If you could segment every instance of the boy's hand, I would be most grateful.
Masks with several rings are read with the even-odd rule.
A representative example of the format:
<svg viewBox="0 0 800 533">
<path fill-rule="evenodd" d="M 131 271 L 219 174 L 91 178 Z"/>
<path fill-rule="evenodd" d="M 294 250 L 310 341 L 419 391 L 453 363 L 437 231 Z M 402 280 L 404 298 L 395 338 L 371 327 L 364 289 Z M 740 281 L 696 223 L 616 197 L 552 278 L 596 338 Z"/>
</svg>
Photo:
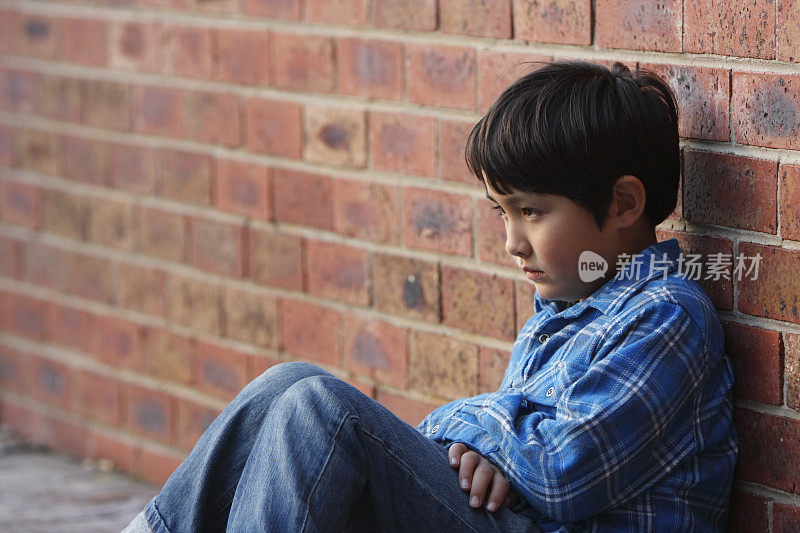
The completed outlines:
<svg viewBox="0 0 800 533">
<path fill-rule="evenodd" d="M 510 507 L 516 504 L 519 500 L 501 470 L 477 452 L 470 450 L 462 443 L 455 443 L 450 446 L 448 453 L 451 467 L 459 469 L 459 482 L 463 491 L 470 490 L 470 506 L 475 508 L 480 507 L 487 493 L 487 489 L 491 484 L 491 489 L 486 506 L 489 511 L 496 511 L 501 504 Z"/>
</svg>

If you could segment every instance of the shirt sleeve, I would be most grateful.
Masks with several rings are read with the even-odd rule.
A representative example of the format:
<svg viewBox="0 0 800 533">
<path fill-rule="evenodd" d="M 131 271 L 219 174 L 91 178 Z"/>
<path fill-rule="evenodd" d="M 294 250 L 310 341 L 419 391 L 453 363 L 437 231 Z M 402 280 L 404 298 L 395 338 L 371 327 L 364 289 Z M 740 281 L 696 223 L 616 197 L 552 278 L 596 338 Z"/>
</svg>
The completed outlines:
<svg viewBox="0 0 800 533">
<path fill-rule="evenodd" d="M 629 320 L 599 348 L 586 372 L 564 389 L 556 400 L 554 414 L 527 409 L 522 395 L 508 394 L 498 395 L 478 410 L 477 418 L 486 434 L 480 441 L 494 444 L 483 449 L 474 448 L 503 470 L 517 493 L 539 512 L 565 522 L 583 519 L 624 502 L 650 486 L 698 448 L 696 418 L 698 391 L 711 366 L 705 332 L 678 304 L 660 303 L 648 307 Z"/>
</svg>

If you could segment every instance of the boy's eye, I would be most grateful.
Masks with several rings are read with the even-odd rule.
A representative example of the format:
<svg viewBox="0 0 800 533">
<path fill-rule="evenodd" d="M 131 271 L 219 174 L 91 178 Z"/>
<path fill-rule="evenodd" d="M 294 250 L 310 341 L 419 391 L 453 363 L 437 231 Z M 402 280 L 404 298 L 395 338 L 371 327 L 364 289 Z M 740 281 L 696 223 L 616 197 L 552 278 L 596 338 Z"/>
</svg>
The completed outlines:
<svg viewBox="0 0 800 533">
<path fill-rule="evenodd" d="M 498 216 L 503 217 L 501 216 L 505 213 L 504 212 L 501 206 L 497 205 L 493 206 L 492 205 L 492 209 L 496 211 L 498 215 Z"/>
<path fill-rule="evenodd" d="M 532 216 L 539 213 L 538 212 L 538 211 L 534 209 L 530 208 L 522 208 L 522 212 L 523 216 Z"/>
</svg>

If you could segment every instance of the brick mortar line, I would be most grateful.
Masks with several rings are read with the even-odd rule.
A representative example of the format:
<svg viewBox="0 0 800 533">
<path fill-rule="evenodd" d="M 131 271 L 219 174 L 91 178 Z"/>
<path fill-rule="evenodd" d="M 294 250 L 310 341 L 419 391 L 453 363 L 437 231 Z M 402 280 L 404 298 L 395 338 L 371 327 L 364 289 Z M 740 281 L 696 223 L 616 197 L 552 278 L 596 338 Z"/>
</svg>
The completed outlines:
<svg viewBox="0 0 800 533">
<path fill-rule="evenodd" d="M 764 403 L 749 399 L 737 397 L 735 399 L 735 406 L 758 412 L 762 414 L 767 414 L 796 421 L 800 421 L 800 412 L 785 405 L 778 406 Z"/>
<path fill-rule="evenodd" d="M 596 44 L 580 46 L 565 44 L 515 40 L 510 38 L 495 38 L 445 33 L 440 30 L 432 31 L 406 30 L 371 26 L 341 25 L 299 21 L 285 21 L 248 15 L 181 10 L 147 10 L 74 5 L 66 6 L 61 3 L 13 1 L 2 1 L 0 8 L 14 9 L 18 12 L 58 18 L 57 13 L 63 18 L 84 14 L 86 18 L 102 18 L 112 21 L 165 21 L 203 28 L 258 30 L 272 31 L 316 36 L 364 38 L 416 44 L 469 47 L 494 51 L 558 56 L 593 61 L 614 61 L 632 62 L 657 60 L 665 64 L 728 68 L 733 64 L 754 67 L 756 72 L 780 74 L 797 74 L 797 65 L 793 62 L 705 53 L 646 51 L 600 47 Z"/>
<path fill-rule="evenodd" d="M 749 493 L 769 498 L 778 503 L 796 507 L 800 507 L 800 495 L 785 492 L 775 488 L 742 479 L 736 478 L 734 485 L 735 488 L 744 489 Z"/>
</svg>

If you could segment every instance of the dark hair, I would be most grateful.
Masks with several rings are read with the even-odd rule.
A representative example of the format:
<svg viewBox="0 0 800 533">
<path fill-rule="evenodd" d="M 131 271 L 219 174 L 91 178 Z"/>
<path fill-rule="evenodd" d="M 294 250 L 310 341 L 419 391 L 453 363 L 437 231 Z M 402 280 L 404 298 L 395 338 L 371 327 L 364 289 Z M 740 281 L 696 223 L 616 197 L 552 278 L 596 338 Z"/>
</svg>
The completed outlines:
<svg viewBox="0 0 800 533">
<path fill-rule="evenodd" d="M 654 72 L 643 69 L 634 74 L 621 62 L 616 62 L 611 70 L 602 65 L 578 60 L 566 60 L 551 63 L 520 78 L 506 88 L 472 130 L 467 141 L 465 153 L 468 168 L 481 182 L 485 172 L 487 184 L 505 195 L 515 190 L 531 193 L 564 195 L 592 213 L 600 230 L 604 226 L 612 195 L 612 186 L 621 175 L 636 175 L 646 190 L 645 216 L 652 226 L 658 225 L 674 210 L 677 200 L 680 166 L 677 105 L 674 95 L 665 81 Z"/>
</svg>

